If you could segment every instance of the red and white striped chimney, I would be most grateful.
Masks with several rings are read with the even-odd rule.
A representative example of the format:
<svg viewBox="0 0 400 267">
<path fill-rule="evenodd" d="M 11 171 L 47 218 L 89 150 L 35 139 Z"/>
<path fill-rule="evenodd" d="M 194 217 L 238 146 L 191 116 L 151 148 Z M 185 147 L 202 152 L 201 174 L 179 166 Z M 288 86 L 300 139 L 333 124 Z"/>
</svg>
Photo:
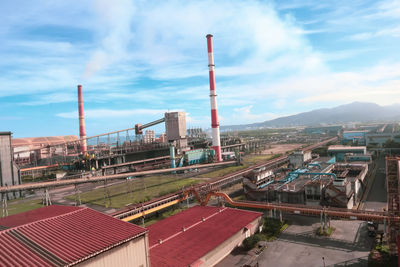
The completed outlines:
<svg viewBox="0 0 400 267">
<path fill-rule="evenodd" d="M 82 154 L 86 154 L 87 152 L 87 146 L 86 133 L 85 126 L 84 113 L 83 100 L 82 89 L 82 85 L 78 85 L 78 99 L 79 119 L 79 126 L 81 143 L 80 144 L 80 149 Z"/>
<path fill-rule="evenodd" d="M 217 161 L 220 162 L 222 161 L 221 151 L 220 138 L 219 124 L 217 108 L 217 103 L 216 96 L 217 98 L 215 83 L 214 64 L 212 39 L 213 35 L 209 34 L 206 36 L 207 40 L 209 68 L 210 93 L 211 112 L 212 126 L 212 138 L 213 148 L 216 153 Z"/>
</svg>

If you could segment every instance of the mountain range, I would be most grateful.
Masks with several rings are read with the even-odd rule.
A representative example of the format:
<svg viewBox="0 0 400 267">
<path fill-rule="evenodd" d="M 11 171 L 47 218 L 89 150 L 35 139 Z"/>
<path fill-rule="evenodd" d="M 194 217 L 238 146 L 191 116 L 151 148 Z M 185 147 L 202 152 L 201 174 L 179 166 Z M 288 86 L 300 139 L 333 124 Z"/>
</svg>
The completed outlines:
<svg viewBox="0 0 400 267">
<path fill-rule="evenodd" d="M 289 116 L 281 117 L 275 119 L 257 123 L 241 125 L 235 125 L 221 126 L 221 130 L 225 131 L 230 130 L 261 129 L 259 128 L 279 127 L 302 126 L 315 126 L 329 124 L 339 124 L 355 122 L 370 122 L 393 121 L 400 121 L 400 104 L 396 104 L 388 106 L 381 106 L 375 103 L 357 102 L 353 102 L 353 103 L 342 105 L 332 108 L 326 108 L 318 109 Z"/>
</svg>

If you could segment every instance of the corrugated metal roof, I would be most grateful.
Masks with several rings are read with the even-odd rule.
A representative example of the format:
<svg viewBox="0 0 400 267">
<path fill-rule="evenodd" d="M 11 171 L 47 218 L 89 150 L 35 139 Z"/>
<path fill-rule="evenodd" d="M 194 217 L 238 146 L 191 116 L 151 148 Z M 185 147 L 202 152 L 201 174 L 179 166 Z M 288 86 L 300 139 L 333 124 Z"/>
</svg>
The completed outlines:
<svg viewBox="0 0 400 267">
<path fill-rule="evenodd" d="M 44 207 L 29 211 L 13 215 L 8 216 L 0 219 L 0 226 L 4 226 L 9 228 L 12 227 L 16 227 L 25 224 L 53 217 L 64 214 L 81 209 L 81 207 L 67 206 L 55 205 Z"/>
<path fill-rule="evenodd" d="M 21 266 L 25 265 L 34 266 L 60 266 L 74 264 L 96 255 L 144 234 L 147 230 L 141 227 L 115 219 L 112 217 L 87 208 L 62 206 L 49 206 L 32 211 L 4 218 L 0 221 L 0 225 L 13 227 L 0 232 L 0 253 L 6 253 L 8 257 L 0 257 L 0 265 Z M 17 257 L 21 254 L 26 254 L 28 257 Z M 1 246 L 8 243 L 12 244 L 12 246 Z"/>
<path fill-rule="evenodd" d="M 7 232 L 3 231 L 4 232 L 0 232 L 0 266 L 8 266 L 12 267 L 17 266 L 44 266 L 42 267 L 50 266 L 54 266 L 49 262 L 36 254 L 23 244 L 22 244 Z"/>
<path fill-rule="evenodd" d="M 208 207 L 196 206 L 149 226 L 150 258 L 153 266 L 188 266 L 195 263 L 202 257 L 214 249 L 235 234 L 240 231 L 247 225 L 262 215 L 261 213 L 249 211 L 226 208 Z"/>
</svg>

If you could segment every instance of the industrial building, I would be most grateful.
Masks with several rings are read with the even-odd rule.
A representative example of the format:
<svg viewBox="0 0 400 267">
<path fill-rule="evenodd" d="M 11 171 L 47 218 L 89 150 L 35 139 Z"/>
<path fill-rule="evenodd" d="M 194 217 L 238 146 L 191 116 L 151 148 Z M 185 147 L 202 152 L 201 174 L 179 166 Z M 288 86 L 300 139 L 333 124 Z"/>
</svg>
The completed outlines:
<svg viewBox="0 0 400 267">
<path fill-rule="evenodd" d="M 289 157 L 289 163 L 292 168 L 300 168 L 304 166 L 304 165 L 308 163 L 312 160 L 312 156 L 311 151 L 306 151 L 298 150 L 300 151 L 295 151 L 290 154 Z"/>
<path fill-rule="evenodd" d="M 11 132 L 0 132 L 0 186 L 5 186 L 16 185 L 21 184 L 21 179 L 19 169 L 16 165 L 13 160 L 12 146 L 11 139 Z M 13 193 L 8 193 L 6 197 L 11 198 L 19 197 L 18 191 Z"/>
<path fill-rule="evenodd" d="M 77 136 L 71 135 L 64 136 L 39 137 L 25 138 L 12 138 L 12 144 L 15 162 L 19 165 L 25 165 L 30 163 L 35 160 L 37 161 L 48 158 L 54 155 L 63 155 L 70 154 L 67 147 L 57 146 L 55 145 L 62 144 L 73 142 L 79 140 Z"/>
<path fill-rule="evenodd" d="M 395 142 L 400 143 L 400 128 L 398 124 L 382 124 L 376 126 L 372 129 L 366 134 L 366 145 L 368 146 L 383 147 L 385 143 L 389 140 L 391 140 Z"/>
<path fill-rule="evenodd" d="M 152 266 L 168 266 L 181 267 L 194 266 L 198 267 L 203 266 L 214 266 L 226 256 L 236 247 L 241 244 L 243 240 L 259 230 L 262 225 L 262 213 L 255 212 L 222 207 L 196 206 L 182 212 L 167 218 L 152 225 L 148 226 L 150 251 L 151 262 Z"/>
<path fill-rule="evenodd" d="M 0 261 L 0 266 L 122 266 L 150 266 L 148 250 L 148 231 L 143 228 L 111 217 L 91 209 L 82 207 L 60 206 L 53 205 L 10 216 L 0 219 Z"/>
<path fill-rule="evenodd" d="M 243 184 L 244 190 L 247 198 L 260 201 L 277 202 L 310 205 L 319 205 L 346 208 L 351 208 L 359 203 L 364 187 L 364 180 L 368 171 L 368 163 L 336 163 L 328 158 L 319 158 L 318 160 L 308 164 L 294 171 L 290 171 L 283 169 L 278 169 L 272 170 L 267 168 L 254 170 L 246 175 Z"/>
<path fill-rule="evenodd" d="M 399 189 L 400 181 L 400 157 L 386 157 L 386 178 L 387 200 L 387 211 L 390 216 L 400 216 L 400 187 Z M 391 253 L 395 253 L 398 249 L 400 252 L 400 242 L 399 238 L 400 232 L 400 223 L 398 222 L 390 221 L 388 230 L 389 234 L 389 248 Z"/>
<path fill-rule="evenodd" d="M 334 157 L 335 157 L 336 161 L 342 162 L 345 161 L 345 156 L 348 155 L 365 155 L 367 154 L 367 150 L 365 146 L 351 146 L 335 145 L 331 145 L 333 146 L 329 146 L 327 152 L 329 156 Z"/>
<path fill-rule="evenodd" d="M 366 145 L 366 134 L 370 131 L 366 130 L 358 130 L 356 131 L 344 131 L 343 133 L 343 137 L 341 141 L 344 145 L 348 144 L 350 142 L 353 144 L 362 146 L 365 145 Z"/>
<path fill-rule="evenodd" d="M 322 134 L 337 135 L 340 133 L 343 128 L 341 125 L 333 125 L 331 126 L 312 127 L 308 127 L 304 129 L 304 132 L 310 134 Z"/>
</svg>

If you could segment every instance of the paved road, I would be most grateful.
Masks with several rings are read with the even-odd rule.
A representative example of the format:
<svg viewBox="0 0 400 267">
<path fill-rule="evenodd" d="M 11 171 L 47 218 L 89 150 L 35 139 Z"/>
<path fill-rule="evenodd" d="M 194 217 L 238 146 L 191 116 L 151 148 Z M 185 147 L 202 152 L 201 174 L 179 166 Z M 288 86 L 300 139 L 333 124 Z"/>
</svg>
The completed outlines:
<svg viewBox="0 0 400 267">
<path fill-rule="evenodd" d="M 382 211 L 382 208 L 385 208 L 387 199 L 386 187 L 385 160 L 384 156 L 380 156 L 376 161 L 376 175 L 366 200 L 363 207 L 364 210 L 371 210 Z"/>
</svg>

